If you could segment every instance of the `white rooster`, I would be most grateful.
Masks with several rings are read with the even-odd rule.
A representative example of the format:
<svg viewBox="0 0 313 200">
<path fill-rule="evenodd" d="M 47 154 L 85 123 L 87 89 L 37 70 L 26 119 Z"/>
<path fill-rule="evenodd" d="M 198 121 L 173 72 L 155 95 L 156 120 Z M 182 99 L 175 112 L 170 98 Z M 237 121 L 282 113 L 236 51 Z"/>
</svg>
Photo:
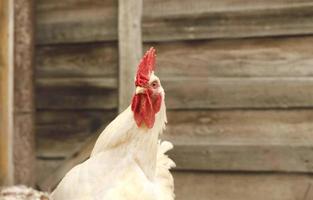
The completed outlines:
<svg viewBox="0 0 313 200">
<path fill-rule="evenodd" d="M 169 171 L 169 169 L 175 166 L 174 162 L 164 154 L 173 147 L 170 142 L 160 142 L 158 138 L 163 131 L 167 122 L 165 102 L 164 103 L 165 94 L 158 77 L 154 74 L 155 62 L 155 49 L 151 48 L 145 54 L 139 65 L 135 81 L 136 89 L 131 105 L 108 125 L 99 137 L 96 143 L 89 159 L 70 170 L 66 175 L 51 195 L 54 200 L 174 200 L 174 187 L 173 178 Z"/>
</svg>

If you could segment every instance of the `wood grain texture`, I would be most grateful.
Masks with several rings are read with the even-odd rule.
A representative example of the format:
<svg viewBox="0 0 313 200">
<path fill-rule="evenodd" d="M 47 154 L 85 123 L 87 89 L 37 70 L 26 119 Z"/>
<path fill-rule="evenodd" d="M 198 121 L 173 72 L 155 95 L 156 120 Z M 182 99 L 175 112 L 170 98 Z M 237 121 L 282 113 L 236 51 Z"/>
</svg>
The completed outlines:
<svg viewBox="0 0 313 200">
<path fill-rule="evenodd" d="M 118 74 L 118 53 L 117 44 L 115 43 L 105 42 L 107 43 L 93 43 L 89 44 L 69 45 L 41 46 L 37 47 L 36 58 L 36 74 L 39 78 L 68 77 L 103 77 L 116 78 Z"/>
<path fill-rule="evenodd" d="M 33 163 L 35 162 L 35 147 L 34 142 L 35 138 L 34 133 L 34 95 L 33 97 L 34 89 L 33 80 L 34 76 L 33 72 L 34 56 L 34 4 L 32 0 L 18 0 L 14 2 L 14 148 L 15 184 L 23 184 L 33 186 L 35 182 L 35 167 Z"/>
<path fill-rule="evenodd" d="M 308 174 L 291 174 L 269 173 L 215 173 L 205 172 L 183 171 L 173 171 L 173 174 L 175 182 L 175 192 L 177 200 L 194 200 L 192 199 L 203 200 L 211 199 L 220 200 L 227 200 L 232 199 L 236 200 L 251 199 L 262 200 L 266 199 L 271 200 L 284 199 L 288 200 L 301 199 L 308 200 L 313 197 L 312 184 L 312 176 Z M 48 161 L 44 160 L 38 160 L 37 163 L 38 168 L 42 169 L 41 171 L 45 170 L 50 172 L 49 174 L 53 173 L 55 170 L 63 161 L 55 160 Z"/>
<path fill-rule="evenodd" d="M 96 140 L 100 133 L 97 133 L 86 141 L 84 145 L 80 148 L 78 152 L 69 157 L 65 160 L 64 161 L 62 165 L 57 168 L 55 172 L 51 174 L 44 179 L 39 180 L 38 185 L 38 186 L 41 190 L 48 191 L 52 191 L 62 179 L 66 173 L 76 165 L 82 162 L 88 158 L 94 146 Z"/>
<path fill-rule="evenodd" d="M 210 199 L 219 200 L 246 200 L 250 199 L 261 200 L 267 199 L 268 200 L 278 200 L 282 199 L 287 200 L 292 200 L 299 199 L 308 200 L 313 198 L 312 183 L 312 176 L 303 174 L 302 175 L 292 174 L 263 174 L 253 173 L 249 174 L 237 173 L 220 173 L 190 172 L 174 172 L 175 188 L 176 200 L 206 200 Z"/>
<path fill-rule="evenodd" d="M 35 150 L 34 121 L 34 117 L 32 113 L 24 113 L 22 114 L 15 115 L 14 120 L 14 166 L 15 170 L 14 174 L 15 178 L 15 184 L 22 184 L 31 186 L 35 186 L 36 177 L 35 164 L 34 166 L 36 153 Z"/>
<path fill-rule="evenodd" d="M 240 171 L 270 172 L 274 171 L 281 172 L 313 172 L 313 158 L 312 154 L 313 140 L 313 127 L 312 123 L 313 117 L 313 110 L 264 110 L 194 111 L 168 111 L 168 126 L 161 139 L 169 140 L 174 143 L 175 147 L 169 154 L 177 164 L 177 169 L 182 170 Z M 45 131 L 39 132 L 37 139 L 40 141 L 53 141 L 54 147 L 52 148 L 44 142 L 39 147 L 38 155 L 47 158 L 65 158 L 64 149 L 71 149 L 67 144 L 75 138 L 76 141 L 84 141 L 90 133 L 85 134 L 81 133 L 77 134 L 69 132 L 68 136 L 63 136 L 61 131 L 59 134 L 53 130 L 48 131 L 49 127 L 47 126 Z M 44 120 L 40 123 L 40 128 L 50 124 L 50 130 L 53 127 L 57 130 L 65 126 L 70 126 L 72 113 L 66 114 L 70 117 L 61 117 L 61 119 L 57 119 L 58 113 L 49 111 L 42 115 Z M 82 125 L 84 121 L 88 121 L 81 112 L 81 117 L 73 118 L 78 120 Z M 100 115 L 90 113 L 89 115 L 100 121 L 105 118 Z M 76 155 L 79 151 L 75 148 L 75 152 L 71 151 L 67 155 L 71 153 Z M 103 124 L 108 123 L 112 118 L 108 118 Z M 100 133 L 104 126 L 96 131 Z M 114 117 L 110 114 L 106 114 L 107 117 Z M 87 133 L 89 128 L 85 128 Z M 90 127 L 88 124 L 84 127 Z M 101 127 L 98 123 L 97 127 Z M 64 139 L 62 142 L 60 138 Z"/>
<path fill-rule="evenodd" d="M 168 109 L 201 109 L 240 108 L 293 108 L 312 107 L 313 97 L 313 93 L 311 89 L 313 86 L 313 77 L 303 78 L 304 77 L 293 78 L 231 78 L 204 78 L 200 77 L 184 78 L 171 78 L 161 78 L 166 94 L 166 101 Z M 77 81 L 69 79 L 53 79 L 42 81 L 37 81 L 38 85 L 37 94 L 37 107 L 43 109 L 111 109 L 117 107 L 116 82 L 102 79 L 87 78 L 89 79 L 80 79 Z M 127 99 L 125 105 L 130 105 L 130 99 Z"/>
<path fill-rule="evenodd" d="M 102 125 L 112 121 L 116 114 L 116 110 L 96 111 L 62 111 L 40 110 L 37 114 L 37 125 L 36 123 L 37 131 L 36 143 L 37 145 L 37 157 L 44 159 L 63 159 L 76 153 L 90 136 L 94 134 Z"/>
<path fill-rule="evenodd" d="M 118 99 L 117 94 L 117 89 L 108 89 L 107 87 L 99 88 L 89 87 L 87 83 L 78 87 L 61 87 L 56 88 L 50 87 L 44 87 L 38 86 L 36 93 L 37 93 L 36 99 L 37 103 L 37 109 L 44 109 L 69 110 L 74 109 L 78 110 L 95 109 L 112 109 L 117 108 L 117 103 Z M 107 81 L 105 83 L 100 85 L 106 85 Z"/>
<path fill-rule="evenodd" d="M 291 0 L 286 1 L 276 0 L 275 1 L 265 0 L 254 3 L 246 0 L 235 1 L 229 0 L 225 0 L 217 2 L 213 0 L 198 0 L 197 2 L 173 0 L 167 1 L 148 0 L 144 2 L 142 30 L 144 41 L 159 41 L 225 38 L 255 37 L 264 36 L 311 34 L 313 30 L 312 21 L 312 12 L 313 6 L 310 0 L 293 1 Z M 40 0 L 38 3 L 37 12 L 38 20 L 37 25 L 38 29 L 37 42 L 41 44 L 62 43 L 69 43 L 117 40 L 117 27 L 118 9 L 116 0 L 108 0 L 104 1 L 96 0 L 89 2 L 82 0 L 78 1 L 50 2 L 46 0 Z"/>
<path fill-rule="evenodd" d="M 311 107 L 312 97 L 311 91 L 313 70 L 311 66 L 313 61 L 311 56 L 313 52 L 311 45 L 313 37 L 287 37 L 285 38 L 251 39 L 233 40 L 159 43 L 148 43 L 145 47 L 154 46 L 158 49 L 157 68 L 157 73 L 160 77 L 167 93 L 167 103 L 169 108 L 177 109 L 186 108 L 242 108 Z M 117 69 L 116 46 L 109 43 L 94 45 L 72 45 L 57 47 L 48 47 L 40 48 L 37 58 L 37 71 L 40 77 L 37 79 L 39 108 L 73 108 L 92 109 L 113 108 L 117 106 L 117 96 L 111 97 L 110 95 L 106 98 L 105 94 L 108 89 L 115 95 L 117 84 L 116 79 Z M 74 102 L 87 102 L 80 107 Z M 87 49 L 87 54 L 82 53 L 83 49 Z M 63 49 L 69 49 L 66 54 Z M 80 91 L 86 92 L 83 96 Z M 131 101 L 126 99 L 128 105 Z M 49 104 L 50 99 L 54 99 Z M 109 104 L 106 99 L 110 99 Z"/>
<path fill-rule="evenodd" d="M 312 76 L 313 72 L 312 65 L 313 61 L 312 59 L 313 49 L 311 45 L 313 42 L 313 37 L 307 36 L 305 37 L 293 37 L 250 39 L 222 40 L 211 41 L 207 40 L 182 42 L 158 43 L 145 43 L 144 49 L 154 46 L 157 50 L 157 74 L 163 77 L 250 77 L 305 77 Z M 66 77 L 106 77 L 113 78 L 117 76 L 118 72 L 118 52 L 116 43 L 105 42 L 94 44 L 65 45 L 43 46 L 38 47 L 36 55 L 36 73 L 39 78 Z"/>
<path fill-rule="evenodd" d="M 12 2 L 5 0 L 0 0 L 0 44 L 1 42 L 0 51 L 0 185 L 10 185 L 14 183 L 13 151 L 13 141 L 12 137 L 13 131 L 13 91 L 13 51 L 12 46 L 14 41 L 13 36 L 13 7 Z"/>
<path fill-rule="evenodd" d="M 175 146 L 174 150 L 170 152 L 170 156 L 174 159 L 177 164 L 177 169 L 191 169 L 225 171 L 278 171 L 301 172 L 311 172 L 313 160 L 312 152 L 312 131 L 313 127 L 311 123 L 313 116 L 312 110 L 297 110 L 237 111 L 177 111 L 168 113 L 169 124 L 163 138 L 172 141 Z"/>
<path fill-rule="evenodd" d="M 134 77 L 136 73 L 137 66 L 139 62 L 142 55 L 142 49 L 141 24 L 143 1 L 141 0 L 119 0 L 118 7 L 118 27 L 119 61 L 119 85 L 118 89 L 119 97 L 119 101 L 118 108 L 120 113 L 126 108 L 127 108 L 132 97 L 134 89 Z"/>
</svg>

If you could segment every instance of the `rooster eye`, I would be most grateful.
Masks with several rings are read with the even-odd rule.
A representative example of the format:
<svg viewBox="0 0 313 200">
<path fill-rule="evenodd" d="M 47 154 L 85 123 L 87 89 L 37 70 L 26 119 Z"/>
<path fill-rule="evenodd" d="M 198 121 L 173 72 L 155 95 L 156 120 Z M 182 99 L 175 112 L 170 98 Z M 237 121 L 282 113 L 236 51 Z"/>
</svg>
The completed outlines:
<svg viewBox="0 0 313 200">
<path fill-rule="evenodd" d="M 158 87 L 158 83 L 159 82 L 155 81 L 151 83 L 151 86 L 154 88 Z"/>
</svg>

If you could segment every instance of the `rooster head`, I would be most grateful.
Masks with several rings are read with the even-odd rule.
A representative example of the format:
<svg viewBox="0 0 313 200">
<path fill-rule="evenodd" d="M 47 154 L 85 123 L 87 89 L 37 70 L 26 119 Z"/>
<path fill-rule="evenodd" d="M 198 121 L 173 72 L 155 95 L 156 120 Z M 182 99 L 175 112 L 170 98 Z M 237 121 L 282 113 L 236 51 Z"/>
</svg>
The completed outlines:
<svg viewBox="0 0 313 200">
<path fill-rule="evenodd" d="M 155 120 L 155 116 L 159 111 L 161 107 L 162 102 L 164 99 L 164 91 L 162 87 L 159 79 L 154 73 L 155 68 L 156 52 L 154 48 L 150 48 L 145 54 L 139 64 L 136 76 L 135 81 L 136 90 L 132 100 L 131 108 L 134 114 L 134 118 L 138 127 L 142 127 L 144 125 L 149 128 L 153 127 Z"/>
</svg>

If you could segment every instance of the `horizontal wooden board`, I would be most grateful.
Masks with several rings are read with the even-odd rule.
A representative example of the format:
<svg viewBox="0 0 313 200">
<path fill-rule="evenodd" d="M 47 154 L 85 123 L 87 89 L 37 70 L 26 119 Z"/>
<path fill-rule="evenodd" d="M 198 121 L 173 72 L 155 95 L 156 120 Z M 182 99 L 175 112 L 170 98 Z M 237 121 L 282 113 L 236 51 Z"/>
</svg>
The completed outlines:
<svg viewBox="0 0 313 200">
<path fill-rule="evenodd" d="M 107 43 L 93 43 L 89 44 L 69 45 L 45 46 L 41 46 L 37 48 L 36 55 L 36 75 L 41 78 L 48 77 L 48 78 L 55 77 L 103 77 L 116 77 L 118 70 L 118 62 L 117 58 L 118 56 L 117 47 L 116 43 L 105 42 Z"/>
<path fill-rule="evenodd" d="M 252 199 L 259 200 L 276 200 L 280 199 L 289 200 L 299 199 L 308 200 L 313 198 L 312 183 L 312 176 L 304 174 L 286 174 L 268 173 L 264 174 L 260 173 L 216 173 L 202 172 L 180 171 L 173 171 L 175 186 L 175 195 L 177 200 L 205 200 L 209 199 L 220 200 L 227 200 L 231 199 L 236 200 L 248 200 Z M 37 160 L 37 168 L 41 178 L 44 179 L 48 175 L 53 174 L 62 161 L 58 160 Z M 52 188 L 47 187 L 46 190 L 51 190 Z M 39 179 L 37 183 L 43 183 Z M 39 184 L 40 189 L 43 186 Z"/>
<path fill-rule="evenodd" d="M 208 108 L 278 108 L 303 107 L 312 107 L 313 97 L 313 93 L 312 89 L 313 85 L 313 78 L 232 78 L 201 78 L 177 79 L 173 79 L 163 80 L 163 84 L 166 92 L 167 104 L 169 108 L 176 109 L 193 109 L 197 108 L 201 109 Z"/>
<path fill-rule="evenodd" d="M 117 106 L 117 93 L 116 89 L 109 89 L 106 87 L 102 88 L 96 87 L 91 87 L 83 81 L 83 85 L 72 87 L 45 87 L 44 85 L 40 85 L 37 87 L 36 94 L 37 109 L 47 109 L 66 110 L 77 109 L 75 110 L 98 109 L 115 109 Z M 105 79 L 102 85 L 106 85 L 107 81 Z"/>
<path fill-rule="evenodd" d="M 313 110 L 273 110 L 263 111 L 258 111 L 177 111 L 168 113 L 169 124 L 166 132 L 163 138 L 174 142 L 175 148 L 170 154 L 177 164 L 178 169 L 224 170 L 262 171 L 282 171 L 305 172 L 312 172 L 313 168 L 313 154 L 311 153 L 313 146 L 313 127 L 312 123 L 313 117 Z"/>
<path fill-rule="evenodd" d="M 212 109 L 229 108 L 287 108 L 312 107 L 313 103 L 313 77 L 305 78 L 203 78 L 199 77 L 187 78 L 173 78 L 163 78 L 162 83 L 166 93 L 166 102 L 169 109 L 203 109 L 208 108 Z M 110 89 L 108 87 L 108 80 L 95 78 L 80 79 L 78 82 L 70 78 L 66 80 L 51 79 L 43 81 L 37 80 L 38 89 L 37 90 L 37 107 L 43 109 L 111 109 L 117 107 L 117 84 Z M 60 88 L 60 81 L 64 84 Z M 114 83 L 112 80 L 109 84 Z"/>
<path fill-rule="evenodd" d="M 308 36 L 306 37 L 293 37 L 257 39 L 220 40 L 214 41 L 195 41 L 181 42 L 159 43 L 145 43 L 145 49 L 154 46 L 157 50 L 157 73 L 162 77 L 268 77 L 305 77 L 313 75 L 313 57 L 312 59 L 313 50 L 312 45 L 313 41 L 313 37 Z M 42 46 L 37 49 L 36 62 L 36 76 L 42 78 L 65 77 L 100 77 L 113 78 L 117 77 L 118 72 L 117 47 L 116 43 L 102 43 L 92 44 L 66 45 Z"/>
<path fill-rule="evenodd" d="M 153 43 L 146 44 L 146 48 L 152 45 L 158 49 L 158 66 L 157 71 L 167 92 L 167 103 L 169 107 L 174 109 L 191 108 L 249 108 L 312 107 L 311 77 L 313 73 L 312 58 L 313 49 L 311 45 L 313 37 L 289 37 L 287 38 L 227 40 L 223 41 L 199 41 L 187 42 Z M 38 107 L 42 109 L 96 109 L 117 108 L 117 68 L 116 45 L 112 43 L 104 43 L 102 44 L 65 45 L 39 48 L 37 59 L 36 70 L 38 75 L 37 82 L 37 97 Z M 87 52 L 83 53 L 85 48 Z"/>
<path fill-rule="evenodd" d="M 93 135 L 95 131 L 105 124 L 113 120 L 116 114 L 116 110 L 86 111 L 60 111 L 42 110 L 38 110 L 36 116 L 37 116 L 36 125 L 36 131 L 37 157 L 40 157 L 42 159 L 63 159 L 71 155 L 79 150 L 85 142 L 87 138 Z"/>
<path fill-rule="evenodd" d="M 237 110 L 225 111 L 168 111 L 168 126 L 162 138 L 170 141 L 174 143 L 175 147 L 169 154 L 174 159 L 177 164 L 177 169 L 209 170 L 218 171 L 268 171 L 313 172 L 313 156 L 312 152 L 313 144 L 313 110 L 249 110 L 241 111 Z M 73 138 L 77 141 L 86 141 L 86 135 L 78 133 L 67 136 L 57 135 L 57 133 L 51 134 L 45 132 L 37 134 L 37 141 L 53 141 L 53 147 L 46 145 L 41 145 L 39 149 L 38 155 L 45 155 L 46 158 L 53 157 L 65 157 L 64 152 L 64 145 Z M 45 120 L 45 124 L 55 124 L 54 129 L 58 129 L 64 125 L 57 119 L 58 113 L 48 111 L 49 118 Z M 102 115 L 100 115 L 98 121 L 102 120 Z M 71 121 L 64 117 L 64 121 Z M 69 118 L 72 114 L 66 113 Z M 49 129 L 53 129 L 51 125 Z"/>
<path fill-rule="evenodd" d="M 143 29 L 143 40 L 149 41 L 188 40 L 195 39 L 249 37 L 261 36 L 311 34 L 313 31 L 312 15 L 313 5 L 310 0 L 293 1 L 289 0 L 288 1 L 274 0 L 276 1 L 265 0 L 257 2 L 252 2 L 245 0 L 235 1 L 229 0 L 225 0 L 217 2 L 213 0 L 198 0 L 197 2 L 173 0 L 167 1 L 148 0 L 144 2 L 142 31 Z M 68 43 L 117 40 L 117 0 L 107 0 L 105 1 L 95 0 L 88 2 L 84 0 L 74 1 L 67 0 L 61 3 L 52 1 L 40 0 L 37 7 L 37 44 Z"/>
<path fill-rule="evenodd" d="M 259 200 L 293 200 L 298 199 L 305 200 L 309 200 L 313 198 L 312 181 L 312 175 L 282 174 L 260 174 L 254 173 L 250 174 L 238 173 L 222 173 L 214 174 L 210 173 L 180 172 L 174 172 L 175 189 L 176 199 L 179 200 L 206 200 L 210 199 L 217 200 L 252 200 L 250 199 Z"/>
</svg>

